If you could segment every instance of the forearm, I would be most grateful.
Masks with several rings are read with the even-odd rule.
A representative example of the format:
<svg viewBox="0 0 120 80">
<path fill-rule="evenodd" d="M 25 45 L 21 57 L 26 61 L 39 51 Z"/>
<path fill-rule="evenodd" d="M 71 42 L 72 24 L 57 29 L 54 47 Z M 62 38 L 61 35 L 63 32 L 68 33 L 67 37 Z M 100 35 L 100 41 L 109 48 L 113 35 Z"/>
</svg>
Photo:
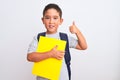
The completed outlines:
<svg viewBox="0 0 120 80">
<path fill-rule="evenodd" d="M 27 60 L 33 62 L 37 62 L 50 58 L 49 52 L 40 53 L 38 52 L 31 52 L 33 53 L 28 53 L 27 56 Z"/>
<path fill-rule="evenodd" d="M 80 49 L 84 50 L 87 49 L 87 44 L 85 39 L 82 33 L 78 30 L 76 33 L 76 35 L 78 39 L 78 43 L 77 48 Z"/>
<path fill-rule="evenodd" d="M 64 56 L 64 51 L 58 50 L 57 51 L 57 47 L 56 45 L 53 49 L 47 52 L 39 53 L 41 52 L 36 52 L 28 53 L 27 56 L 27 60 L 33 62 L 37 62 L 50 58 L 55 58 L 59 60 L 61 60 Z"/>
</svg>

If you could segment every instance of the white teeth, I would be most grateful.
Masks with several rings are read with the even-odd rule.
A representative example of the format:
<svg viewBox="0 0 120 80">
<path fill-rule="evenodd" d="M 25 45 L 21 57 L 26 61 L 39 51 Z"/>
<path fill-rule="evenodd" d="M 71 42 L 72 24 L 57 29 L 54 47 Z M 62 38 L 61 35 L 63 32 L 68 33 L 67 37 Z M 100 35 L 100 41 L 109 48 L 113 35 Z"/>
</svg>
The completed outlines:
<svg viewBox="0 0 120 80">
<path fill-rule="evenodd" d="M 48 27 L 52 28 L 55 27 L 51 25 Z"/>
</svg>

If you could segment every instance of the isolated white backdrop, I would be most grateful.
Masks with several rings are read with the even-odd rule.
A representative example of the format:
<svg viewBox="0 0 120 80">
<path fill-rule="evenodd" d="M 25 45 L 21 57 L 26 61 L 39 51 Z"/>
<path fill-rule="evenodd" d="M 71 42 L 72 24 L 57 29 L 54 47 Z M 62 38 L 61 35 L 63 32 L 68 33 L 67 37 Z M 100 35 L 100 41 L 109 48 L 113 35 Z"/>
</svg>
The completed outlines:
<svg viewBox="0 0 120 80">
<path fill-rule="evenodd" d="M 35 80 L 35 76 L 31 74 L 31 71 L 33 63 L 26 61 L 26 57 L 28 46 L 32 39 L 34 35 L 45 30 L 45 29 L 41 21 L 43 7 L 49 3 L 56 3 L 62 8 L 64 21 L 62 25 L 60 26 L 59 30 L 67 33 L 71 35 L 69 31 L 69 27 L 72 23 L 73 20 L 81 31 L 84 35 L 87 41 L 88 45 L 88 49 L 85 51 L 80 51 L 73 49 L 71 49 L 72 60 L 71 64 L 72 72 L 72 80 L 120 80 L 120 4 L 119 6 L 120 2 L 119 0 L 0 0 L 0 80 Z M 76 36 L 72 34 L 73 38 L 74 37 Z"/>
</svg>

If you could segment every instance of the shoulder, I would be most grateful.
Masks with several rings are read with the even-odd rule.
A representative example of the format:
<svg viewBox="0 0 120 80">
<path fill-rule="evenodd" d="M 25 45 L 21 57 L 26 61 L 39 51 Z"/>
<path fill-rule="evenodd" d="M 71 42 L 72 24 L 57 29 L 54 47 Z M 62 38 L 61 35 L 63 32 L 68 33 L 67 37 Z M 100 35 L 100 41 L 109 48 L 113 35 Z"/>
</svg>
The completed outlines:
<svg viewBox="0 0 120 80">
<path fill-rule="evenodd" d="M 39 37 L 41 36 L 45 36 L 46 32 L 41 32 L 37 34 L 37 39 L 39 42 Z"/>
<path fill-rule="evenodd" d="M 60 34 L 60 36 L 64 37 L 62 36 L 67 37 L 68 37 L 68 34 L 67 33 L 59 32 Z"/>
<path fill-rule="evenodd" d="M 66 34 L 67 36 L 67 33 L 61 32 L 58 33 L 62 34 Z"/>
<path fill-rule="evenodd" d="M 38 35 L 43 35 L 47 33 L 45 32 L 41 32 L 36 35 L 40 36 Z"/>
</svg>

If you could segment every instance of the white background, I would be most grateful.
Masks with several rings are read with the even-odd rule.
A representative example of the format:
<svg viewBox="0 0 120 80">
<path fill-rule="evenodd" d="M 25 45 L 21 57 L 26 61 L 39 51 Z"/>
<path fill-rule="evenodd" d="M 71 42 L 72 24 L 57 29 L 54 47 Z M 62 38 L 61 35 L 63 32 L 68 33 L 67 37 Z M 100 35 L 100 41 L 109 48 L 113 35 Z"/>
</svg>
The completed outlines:
<svg viewBox="0 0 120 80">
<path fill-rule="evenodd" d="M 73 49 L 71 49 L 72 61 L 71 60 L 72 76 L 72 80 L 120 80 L 120 0 L 0 0 L 0 80 L 35 80 L 35 76 L 31 74 L 31 70 L 33 65 L 33 63 L 27 61 L 26 59 L 27 51 L 29 44 L 31 41 L 34 35 L 45 30 L 44 26 L 41 21 L 42 13 L 44 6 L 51 2 L 56 3 L 62 8 L 64 21 L 62 25 L 60 26 L 59 30 L 67 33 L 71 35 L 69 31 L 69 26 L 72 24 L 73 20 L 84 35 L 87 41 L 88 45 L 88 49 L 85 51 L 81 51 Z M 76 36 L 72 34 L 72 36 L 76 38 Z"/>
</svg>

